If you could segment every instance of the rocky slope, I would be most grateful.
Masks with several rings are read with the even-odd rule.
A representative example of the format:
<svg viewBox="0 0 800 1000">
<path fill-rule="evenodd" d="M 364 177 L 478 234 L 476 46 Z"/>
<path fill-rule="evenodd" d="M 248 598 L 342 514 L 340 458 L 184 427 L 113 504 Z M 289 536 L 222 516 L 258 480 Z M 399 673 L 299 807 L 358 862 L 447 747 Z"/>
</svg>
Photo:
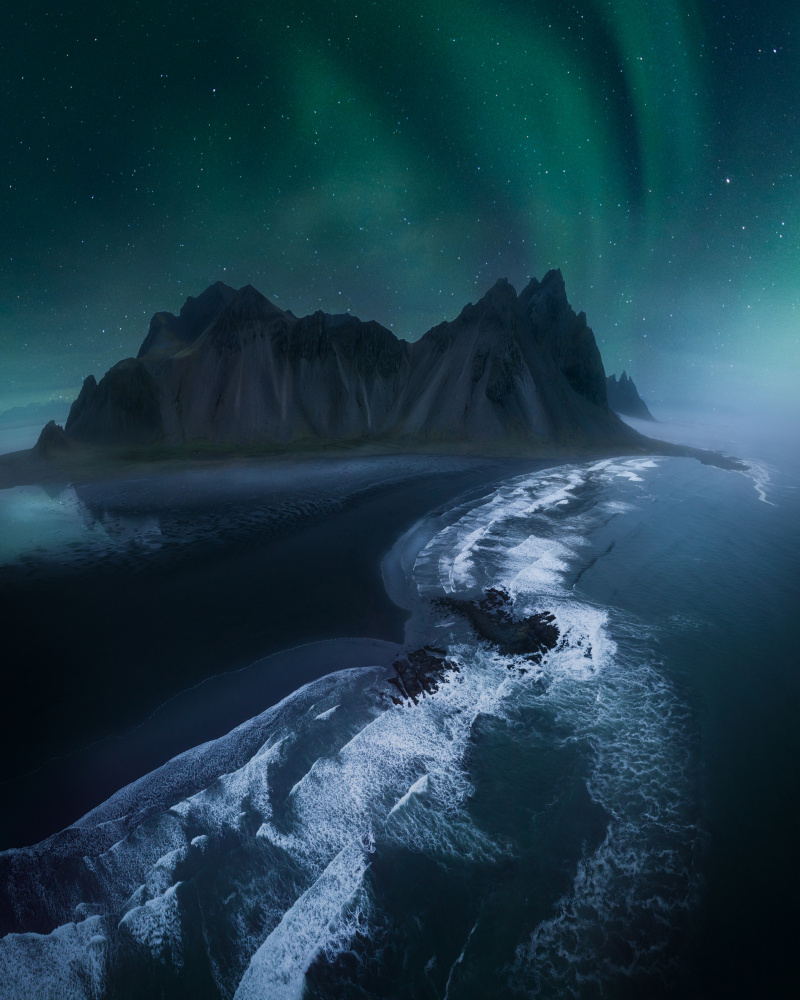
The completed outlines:
<svg viewBox="0 0 800 1000">
<path fill-rule="evenodd" d="M 624 370 L 618 382 L 615 374 L 608 376 L 606 382 L 608 405 L 614 412 L 638 418 L 655 422 L 655 418 L 650 413 L 645 403 L 641 398 L 632 379 L 630 379 Z"/>
<path fill-rule="evenodd" d="M 534 278 L 519 295 L 507 281 L 499 280 L 478 303 L 467 305 L 455 320 L 438 325 L 412 344 L 396 338 L 386 327 L 348 315 L 334 316 L 319 312 L 301 319 L 277 307 L 250 285 L 236 291 L 220 282 L 185 303 L 179 315 L 157 312 L 137 357 L 120 361 L 97 383 L 89 376 L 72 407 L 65 429 L 69 439 L 105 445 L 179 444 L 196 440 L 238 445 L 271 442 L 390 440 L 409 443 L 618 445 L 636 436 L 608 408 L 605 373 L 595 339 L 583 313 L 576 315 L 568 303 L 561 272 L 553 270 L 540 283 Z"/>
</svg>

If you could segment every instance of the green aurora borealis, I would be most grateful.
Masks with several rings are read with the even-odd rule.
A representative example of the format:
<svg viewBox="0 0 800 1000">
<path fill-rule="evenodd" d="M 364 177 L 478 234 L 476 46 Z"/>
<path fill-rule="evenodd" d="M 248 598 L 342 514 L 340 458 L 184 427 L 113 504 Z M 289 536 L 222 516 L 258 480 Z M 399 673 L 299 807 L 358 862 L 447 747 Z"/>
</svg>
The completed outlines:
<svg viewBox="0 0 800 1000">
<path fill-rule="evenodd" d="M 800 9 L 792 3 L 606 0 L 570 4 L 548 0 L 406 2 L 121 4 L 86 1 L 65 11 L 45 2 L 12 3 L 2 38 L 4 164 L 0 324 L 1 408 L 76 394 L 83 376 L 136 352 L 156 309 L 174 310 L 217 278 L 238 286 L 248 281 L 298 315 L 319 308 L 377 319 L 411 340 L 479 296 L 501 275 L 520 286 L 553 266 L 562 267 L 572 305 L 587 312 L 609 372 L 627 367 L 648 399 L 725 399 L 732 394 L 789 396 L 800 373 L 798 322 L 800 315 L 800 168 L 796 163 Z"/>
</svg>

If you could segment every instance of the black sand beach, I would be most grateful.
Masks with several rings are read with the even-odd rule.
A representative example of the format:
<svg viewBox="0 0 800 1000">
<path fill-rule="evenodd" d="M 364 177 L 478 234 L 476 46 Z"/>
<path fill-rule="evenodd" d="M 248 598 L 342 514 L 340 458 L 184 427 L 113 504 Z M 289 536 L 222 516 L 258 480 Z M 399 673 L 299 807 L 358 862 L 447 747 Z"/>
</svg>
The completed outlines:
<svg viewBox="0 0 800 1000">
<path fill-rule="evenodd" d="M 0 569 L 0 597 L 8 648 L 17 651 L 5 670 L 9 681 L 2 709 L 2 812 L 0 848 L 32 843 L 69 824 L 113 792 L 183 750 L 220 735 L 316 677 L 350 665 L 389 663 L 402 637 L 406 614 L 387 597 L 380 574 L 381 557 L 416 519 L 460 493 L 543 463 L 407 457 L 296 463 L 274 466 L 267 482 L 250 466 L 242 486 L 240 469 L 217 469 L 201 480 L 136 480 L 74 487 L 81 515 L 118 542 L 99 553 L 72 541 L 55 553 L 30 552 Z M 118 538 L 126 529 L 156 520 L 160 526 L 157 545 Z M 329 642 L 354 637 L 378 642 Z M 201 682 L 224 674 L 210 686 Z"/>
</svg>

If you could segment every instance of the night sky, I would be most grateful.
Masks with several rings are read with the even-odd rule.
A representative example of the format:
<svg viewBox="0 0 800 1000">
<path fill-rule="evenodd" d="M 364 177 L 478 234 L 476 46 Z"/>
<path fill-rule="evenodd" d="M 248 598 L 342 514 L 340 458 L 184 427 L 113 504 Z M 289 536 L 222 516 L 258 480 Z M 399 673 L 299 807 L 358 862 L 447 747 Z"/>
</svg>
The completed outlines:
<svg viewBox="0 0 800 1000">
<path fill-rule="evenodd" d="M 179 3 L 13 0 L 5 6 L 0 48 L 2 87 L 2 224 L 0 228 L 0 409 L 76 395 L 83 377 L 136 352 L 156 309 L 178 310 L 185 299 L 219 278 L 237 287 L 249 281 L 280 305 L 302 315 L 318 308 L 375 318 L 410 340 L 480 295 L 501 275 L 521 287 L 530 277 L 560 266 L 572 306 L 587 313 L 609 372 L 627 368 L 649 400 L 789 397 L 800 374 L 800 165 L 797 161 L 800 7 L 795 0 L 586 0 L 489 0 Z"/>
</svg>

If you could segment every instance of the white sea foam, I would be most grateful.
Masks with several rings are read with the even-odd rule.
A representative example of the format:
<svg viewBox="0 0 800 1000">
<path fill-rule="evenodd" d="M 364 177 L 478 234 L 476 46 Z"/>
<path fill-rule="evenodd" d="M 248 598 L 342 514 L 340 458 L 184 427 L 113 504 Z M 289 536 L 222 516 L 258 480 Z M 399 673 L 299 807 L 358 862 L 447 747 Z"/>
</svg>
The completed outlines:
<svg viewBox="0 0 800 1000">
<path fill-rule="evenodd" d="M 182 966 L 182 956 L 180 926 L 180 905 L 176 895 L 180 882 L 176 882 L 165 890 L 162 895 L 149 899 L 142 906 L 135 906 L 128 910 L 122 918 L 119 926 L 127 931 L 138 942 L 148 948 L 154 958 L 164 961 L 168 957 L 175 969 Z"/>
<path fill-rule="evenodd" d="M 412 784 L 408 791 L 403 795 L 391 809 L 388 815 L 391 817 L 396 811 L 402 808 L 411 801 L 412 796 L 422 796 L 427 790 L 430 779 L 428 774 L 425 774 Z"/>
<path fill-rule="evenodd" d="M 299 1000 L 303 995 L 305 974 L 313 960 L 330 941 L 333 934 L 341 937 L 341 924 L 346 923 L 345 908 L 355 897 L 367 866 L 367 856 L 362 844 L 358 842 L 345 845 L 310 888 L 287 910 L 280 922 L 254 954 L 235 994 L 235 1000 L 263 1000 L 267 997 L 277 1000 Z"/>
<path fill-rule="evenodd" d="M 579 993 L 581 982 L 594 978 L 599 986 L 615 974 L 629 975 L 658 963 L 671 926 L 680 919 L 697 887 L 690 861 L 698 836 L 687 775 L 690 753 L 686 709 L 652 662 L 620 657 L 617 643 L 608 635 L 609 611 L 580 601 L 570 585 L 575 570 L 584 561 L 590 533 L 608 514 L 623 515 L 634 509 L 647 483 L 647 471 L 658 464 L 651 459 L 607 460 L 579 470 L 566 469 L 541 477 L 515 480 L 434 537 L 418 556 L 414 570 L 420 595 L 499 587 L 510 593 L 518 617 L 542 610 L 555 614 L 562 642 L 543 659 L 539 676 L 547 683 L 547 699 L 562 721 L 570 719 L 571 739 L 589 741 L 593 751 L 588 790 L 610 818 L 604 843 L 580 862 L 571 890 L 525 944 L 519 946 L 512 985 L 527 994 Z M 495 712 L 526 703 L 533 688 L 514 679 L 499 691 Z M 553 524 L 547 519 L 554 508 L 570 508 L 573 499 L 577 513 Z M 593 505 L 585 512 L 580 503 L 583 490 L 593 490 Z M 607 952 L 608 941 L 622 942 L 614 959 Z M 615 489 L 618 482 L 630 484 L 622 500 Z M 629 649 L 638 626 L 632 622 Z"/>
<path fill-rule="evenodd" d="M 108 953 L 108 944 L 102 919 L 98 916 L 92 916 L 77 923 L 71 922 L 57 928 L 49 934 L 8 934 L 0 940 L 0 999 L 5 1000 L 21 1000 L 31 998 L 38 1000 L 97 1000 L 104 994 Z"/>
<path fill-rule="evenodd" d="M 540 923 L 528 940 L 519 944 L 511 984 L 529 996 L 578 995 L 589 981 L 599 990 L 617 975 L 624 979 L 659 968 L 673 932 L 696 897 L 698 883 L 692 860 L 699 834 L 691 791 L 691 743 L 687 709 L 655 664 L 616 658 L 597 680 L 597 692 L 592 703 L 579 704 L 566 686 L 551 690 L 575 721 L 575 734 L 591 741 L 593 760 L 588 786 L 591 797 L 610 816 L 605 838 L 599 847 L 580 860 L 571 889 L 556 904 L 553 915 Z"/>
<path fill-rule="evenodd" d="M 324 720 L 329 718 L 336 711 L 339 706 L 335 705 L 330 708 L 316 715 L 315 718 L 317 720 Z"/>
<path fill-rule="evenodd" d="M 115 842 L 93 853 L 87 846 L 70 864 L 87 866 L 120 930 L 64 923 L 38 951 L 50 957 L 31 963 L 9 936 L 0 943 L 0 955 L 20 984 L 39 967 L 42 987 L 27 994 L 47 996 L 51 979 L 106 951 L 91 937 L 126 933 L 178 974 L 185 953 L 181 882 L 195 880 L 194 893 L 203 895 L 206 866 L 213 864 L 216 934 L 230 943 L 229 955 L 209 954 L 213 977 L 222 995 L 300 997 L 308 967 L 321 955 L 333 961 L 358 935 L 369 937 L 374 917 L 370 884 L 369 853 L 386 847 L 409 848 L 438 861 L 492 863 L 511 848 L 476 825 L 468 804 L 473 791 L 467 768 L 476 720 L 488 716 L 512 721 L 520 707 L 546 703 L 569 728 L 564 738 L 591 745 L 590 794 L 610 818 L 605 842 L 581 862 L 571 892 L 518 951 L 515 980 L 525 990 L 584 974 L 586 962 L 603 958 L 592 950 L 590 929 L 603 919 L 623 935 L 648 908 L 670 913 L 685 882 L 682 859 L 695 834 L 687 817 L 684 724 L 680 702 L 647 659 L 622 659 L 610 631 L 609 611 L 578 599 L 570 581 L 587 558 L 590 532 L 606 518 L 636 504 L 652 460 L 636 459 L 557 469 L 505 483 L 491 495 L 446 517 L 412 564 L 414 590 L 424 598 L 500 586 L 508 592 L 518 617 L 545 610 L 555 614 L 561 641 L 538 664 L 494 652 L 466 635 L 456 619 L 440 631 L 449 656 L 461 669 L 448 675 L 436 694 L 411 707 L 388 706 L 382 670 L 349 670 L 313 683 L 227 737 L 191 752 L 126 790 L 76 826 L 90 840 L 106 824 L 119 833 Z M 201 790 L 188 794 L 179 790 L 201 773 Z M 451 967 L 447 987 L 461 975 L 463 958 Z M 663 844 L 659 856 L 650 850 L 655 831 Z"/>
<path fill-rule="evenodd" d="M 563 578 L 576 554 L 573 548 L 558 539 L 529 536 L 517 545 L 509 549 L 506 554 L 507 565 L 512 568 L 513 575 L 507 574 L 501 583 L 514 595 L 521 592 L 538 593 L 564 593 Z"/>
<path fill-rule="evenodd" d="M 277 974 L 291 996 L 312 957 L 322 949 L 329 955 L 346 946 L 350 916 L 331 924 L 332 907 L 338 913 L 359 883 L 364 866 L 344 869 L 359 853 L 352 845 L 390 841 L 451 858 L 488 858 L 499 849 L 471 823 L 464 807 L 471 788 L 462 766 L 474 717 L 492 707 L 507 676 L 504 668 L 486 659 L 413 709 L 349 709 L 342 697 L 354 680 L 346 675 L 339 679 L 336 741 L 284 795 L 275 790 L 281 775 L 304 746 L 309 727 L 319 725 L 307 703 L 319 703 L 311 685 L 276 713 L 266 740 L 241 767 L 220 775 L 206 788 L 152 816 L 96 857 L 83 859 L 111 899 L 120 900 L 119 932 L 129 935 L 160 961 L 168 961 L 179 972 L 183 953 L 180 884 L 175 871 L 234 834 L 233 850 L 247 850 L 249 878 L 244 882 L 235 870 L 220 879 L 214 890 L 230 901 L 231 922 L 226 931 L 235 946 L 239 970 L 215 968 L 220 988 L 237 984 L 254 954 L 271 941 L 261 956 L 243 987 Z M 415 785 L 413 797 L 425 806 L 421 810 L 392 808 Z M 57 956 L 65 967 L 80 960 L 79 941 L 71 951 L 64 945 Z M 254 907 L 262 914 L 257 926 L 236 915 Z M 288 943 L 299 934 L 306 943 L 299 951 Z M 135 790 L 126 793 L 127 806 L 135 805 Z M 358 906 L 358 927 L 367 919 Z M 147 781 L 141 789 L 149 797 Z"/>
<path fill-rule="evenodd" d="M 773 506 L 777 504 L 772 500 L 768 499 L 768 491 L 772 484 L 772 479 L 770 473 L 770 468 L 766 463 L 749 459 L 747 461 L 747 468 L 743 473 L 753 484 L 755 490 L 760 501 Z"/>
<path fill-rule="evenodd" d="M 620 500 L 609 491 L 615 480 L 644 483 L 643 474 L 658 464 L 651 458 L 606 460 L 582 467 L 567 466 L 538 475 L 518 477 L 503 485 L 490 497 L 466 511 L 454 522 L 443 527 L 418 554 L 412 570 L 419 594 L 424 597 L 501 585 L 514 586 L 503 565 L 515 562 L 527 585 L 546 593 L 563 588 L 563 575 L 570 564 L 574 565 L 587 531 L 595 524 L 602 513 L 602 506 L 594 505 L 589 513 L 569 514 L 570 504 L 578 500 L 584 488 L 604 489 L 609 503 L 616 504 L 616 511 L 621 513 Z M 557 531 L 543 519 L 558 510 Z"/>
</svg>

